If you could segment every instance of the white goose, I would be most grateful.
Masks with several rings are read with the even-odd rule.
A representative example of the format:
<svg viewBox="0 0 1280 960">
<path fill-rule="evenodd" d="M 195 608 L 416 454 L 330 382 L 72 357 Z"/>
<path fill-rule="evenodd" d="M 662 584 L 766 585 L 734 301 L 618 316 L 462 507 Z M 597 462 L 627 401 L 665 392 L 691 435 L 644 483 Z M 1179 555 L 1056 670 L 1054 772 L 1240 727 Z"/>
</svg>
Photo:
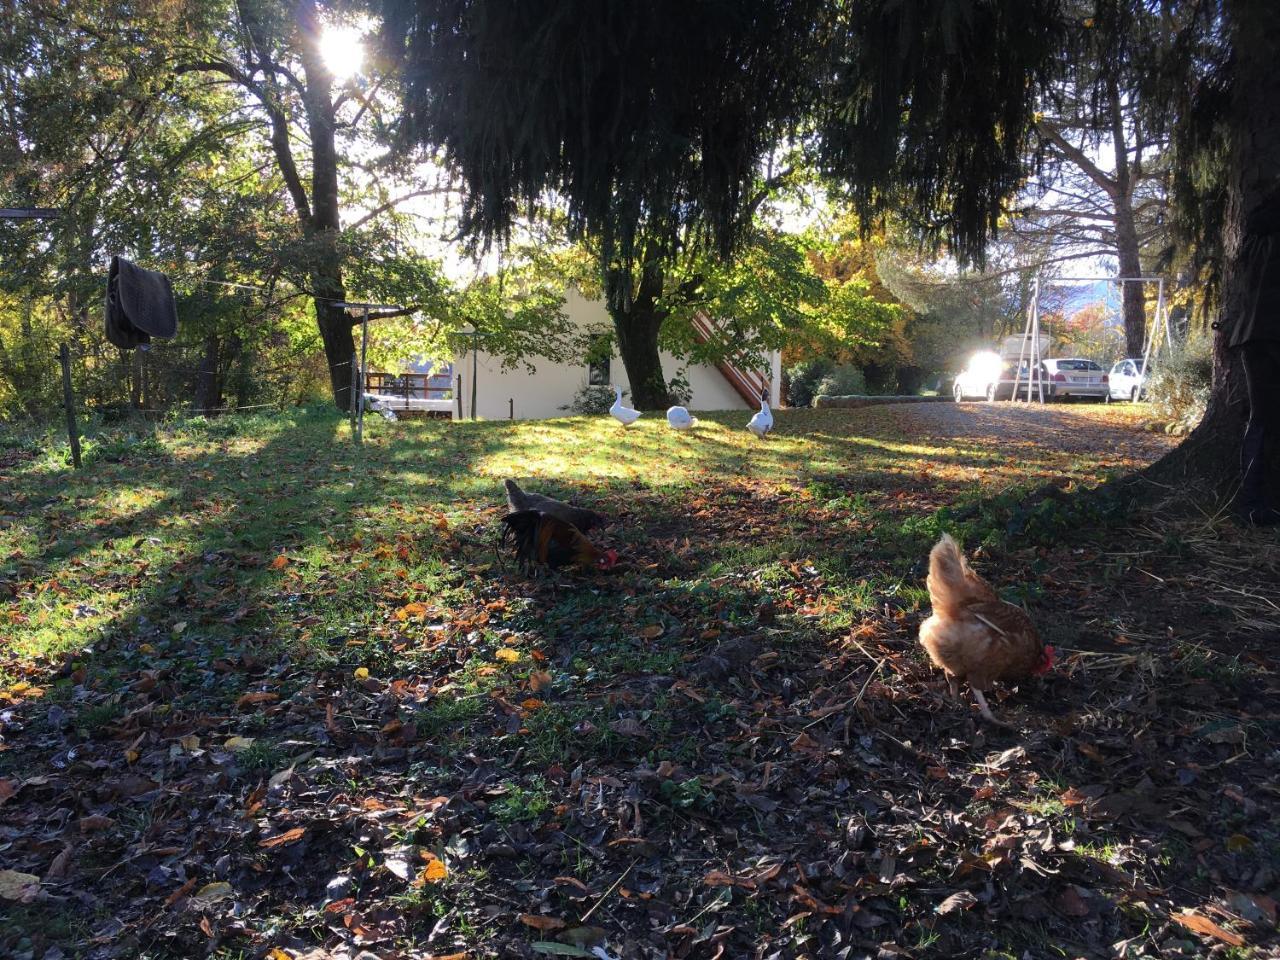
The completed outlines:
<svg viewBox="0 0 1280 960">
<path fill-rule="evenodd" d="M 678 431 L 685 431 L 696 425 L 698 421 L 697 417 L 692 417 L 687 409 L 682 406 L 671 406 L 667 412 L 667 420 L 670 427 Z"/>
<path fill-rule="evenodd" d="M 609 409 L 609 413 L 620 423 L 625 427 L 629 426 L 641 417 L 642 413 L 631 408 L 624 406 L 622 402 L 622 388 L 615 386 L 616 398 L 615 402 Z"/>
<path fill-rule="evenodd" d="M 747 425 L 747 429 L 759 438 L 764 439 L 772 429 L 774 422 L 773 417 L 767 401 L 767 394 L 762 393 L 760 410 L 753 416 Z"/>
</svg>

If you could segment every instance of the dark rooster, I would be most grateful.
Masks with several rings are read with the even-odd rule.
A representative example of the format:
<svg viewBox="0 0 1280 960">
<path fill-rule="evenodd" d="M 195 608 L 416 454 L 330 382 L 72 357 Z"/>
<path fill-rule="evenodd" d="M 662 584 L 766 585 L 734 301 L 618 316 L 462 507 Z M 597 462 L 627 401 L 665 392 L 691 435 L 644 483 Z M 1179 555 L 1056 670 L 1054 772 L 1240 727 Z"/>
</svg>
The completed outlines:
<svg viewBox="0 0 1280 960">
<path fill-rule="evenodd" d="M 577 566 L 584 569 L 608 570 L 618 562 L 617 552 L 611 549 L 602 550 L 588 540 L 576 526 L 558 517 L 531 509 L 513 511 L 502 518 L 503 526 L 502 541 L 515 547 L 517 560 L 521 568 L 526 571 L 541 567 L 558 568 L 568 566 Z"/>
<path fill-rule="evenodd" d="M 535 492 L 522 490 L 513 479 L 506 479 L 504 483 L 509 508 L 512 513 L 531 510 L 557 519 L 576 528 L 581 533 L 589 533 L 593 528 L 607 526 L 607 519 L 597 512 L 587 509 L 576 507 L 570 504 Z"/>
</svg>

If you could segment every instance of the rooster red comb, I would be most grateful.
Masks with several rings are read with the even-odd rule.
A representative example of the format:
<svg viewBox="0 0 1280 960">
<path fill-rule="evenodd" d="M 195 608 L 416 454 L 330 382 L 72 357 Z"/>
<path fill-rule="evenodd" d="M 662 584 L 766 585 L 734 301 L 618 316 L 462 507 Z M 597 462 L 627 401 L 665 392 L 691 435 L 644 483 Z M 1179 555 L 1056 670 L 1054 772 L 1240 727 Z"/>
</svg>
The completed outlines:
<svg viewBox="0 0 1280 960">
<path fill-rule="evenodd" d="M 607 570 L 612 568 L 617 564 L 619 559 L 617 551 L 611 548 L 607 550 L 598 558 L 597 563 L 600 569 Z"/>
<path fill-rule="evenodd" d="M 1054 667 L 1055 661 L 1055 650 L 1052 644 L 1045 644 L 1042 650 L 1041 660 L 1033 672 L 1036 675 L 1042 675 L 1048 672 Z"/>
</svg>

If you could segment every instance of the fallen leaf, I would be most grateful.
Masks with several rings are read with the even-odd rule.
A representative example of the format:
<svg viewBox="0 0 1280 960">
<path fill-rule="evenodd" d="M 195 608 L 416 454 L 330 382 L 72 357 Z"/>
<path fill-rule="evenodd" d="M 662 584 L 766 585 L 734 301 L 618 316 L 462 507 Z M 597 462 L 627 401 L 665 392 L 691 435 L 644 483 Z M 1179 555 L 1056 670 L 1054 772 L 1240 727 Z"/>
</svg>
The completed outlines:
<svg viewBox="0 0 1280 960">
<path fill-rule="evenodd" d="M 40 883 L 40 878 L 35 875 L 6 869 L 0 871 L 0 898 L 25 902 L 29 902 L 35 898 L 39 891 Z"/>
<path fill-rule="evenodd" d="M 958 909 L 966 909 L 977 903 L 977 897 L 971 892 L 967 890 L 961 890 L 945 899 L 935 907 L 935 912 L 941 915 L 946 915 Z"/>
<path fill-rule="evenodd" d="M 61 879 L 67 874 L 73 850 L 72 846 L 68 844 L 62 850 L 52 861 L 45 874 L 45 881 Z"/>
<path fill-rule="evenodd" d="M 271 948 L 265 956 L 265 960 L 293 960 L 290 954 L 279 948 Z"/>
<path fill-rule="evenodd" d="M 272 561 L 269 567 L 274 570 L 280 570 L 286 567 L 289 563 L 289 558 L 283 553 L 276 556 Z"/>
<path fill-rule="evenodd" d="M 639 636 L 644 639 L 655 639 L 663 634 L 664 630 L 664 626 L 655 624 L 645 627 L 639 631 Z"/>
<path fill-rule="evenodd" d="M 520 921 L 528 926 L 541 931 L 549 931 L 561 929 L 566 926 L 566 922 L 557 918 L 543 915 L 523 913 L 519 917 Z"/>
<path fill-rule="evenodd" d="M 0 806 L 17 792 L 17 785 L 16 781 L 5 779 L 0 779 Z"/>
<path fill-rule="evenodd" d="M 1064 888 L 1056 899 L 1055 905 L 1062 915 L 1079 918 L 1090 915 L 1090 908 L 1073 885 L 1069 885 Z"/>
<path fill-rule="evenodd" d="M 192 752 L 199 749 L 200 745 L 200 740 L 198 736 L 194 734 L 190 734 L 180 738 L 178 743 L 185 749 Z"/>
<path fill-rule="evenodd" d="M 114 821 L 109 817 L 102 815 L 90 815 L 79 819 L 78 824 L 79 828 L 82 833 L 90 833 L 108 829 L 114 825 Z"/>
<path fill-rule="evenodd" d="M 236 705 L 237 709 L 242 709 L 246 707 L 260 704 L 273 702 L 279 699 L 278 694 L 264 691 L 246 692 L 237 700 Z"/>
<path fill-rule="evenodd" d="M 237 736 L 232 736 L 225 741 L 224 748 L 233 752 L 241 752 L 250 748 L 253 744 L 255 738 L 248 738 Z"/>
<path fill-rule="evenodd" d="M 291 829 L 281 834 L 260 841 L 259 846 L 265 848 L 272 848 L 295 842 L 305 834 L 307 828 L 299 826 Z"/>
<path fill-rule="evenodd" d="M 232 896 L 234 892 L 230 883 L 223 881 L 217 881 L 204 886 L 192 896 L 192 901 L 198 906 L 202 907 L 207 906 Z"/>
<path fill-rule="evenodd" d="M 184 897 L 194 889 L 197 882 L 195 878 L 190 878 L 184 884 L 174 891 L 165 899 L 164 903 L 165 907 L 171 906 L 176 902 Z"/>
<path fill-rule="evenodd" d="M 1231 946 L 1243 946 L 1246 941 L 1243 937 L 1227 930 L 1200 914 L 1193 911 L 1184 911 L 1172 915 L 1172 919 L 1193 932 L 1218 939 Z"/>
<path fill-rule="evenodd" d="M 424 851 L 420 854 L 426 862 L 426 866 L 421 870 L 414 882 L 414 886 L 421 887 L 428 883 L 438 882 L 446 878 L 448 874 L 448 869 L 446 865 L 438 856 L 428 851 Z"/>
<path fill-rule="evenodd" d="M 539 692 L 544 689 L 552 683 L 552 677 L 550 673 L 545 671 L 532 671 L 529 678 L 530 687 L 533 692 Z"/>
<path fill-rule="evenodd" d="M 531 949 L 538 953 L 555 956 L 595 958 L 597 955 L 577 946 L 547 941 L 531 943 Z"/>
<path fill-rule="evenodd" d="M 496 650 L 494 655 L 496 659 L 506 662 L 517 662 L 520 658 L 520 653 L 517 651 L 508 647 L 501 647 Z"/>
<path fill-rule="evenodd" d="M 370 677 L 370 672 L 368 668 L 364 667 L 359 667 L 354 670 L 354 678 L 362 680 Z"/>
</svg>

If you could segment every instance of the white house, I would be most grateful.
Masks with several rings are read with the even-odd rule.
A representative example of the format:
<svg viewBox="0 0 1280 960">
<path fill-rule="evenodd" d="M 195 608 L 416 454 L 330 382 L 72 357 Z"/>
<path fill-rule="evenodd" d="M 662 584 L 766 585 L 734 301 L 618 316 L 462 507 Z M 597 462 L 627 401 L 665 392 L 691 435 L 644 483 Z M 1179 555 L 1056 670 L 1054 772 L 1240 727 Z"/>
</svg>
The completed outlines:
<svg viewBox="0 0 1280 960">
<path fill-rule="evenodd" d="M 630 386 L 625 368 L 617 352 L 606 362 L 598 364 L 567 364 L 538 359 L 532 372 L 522 364 L 510 369 L 503 369 L 501 359 L 481 351 L 474 356 L 469 351 L 455 356 L 453 371 L 455 388 L 461 375 L 461 398 L 455 398 L 452 411 L 454 417 L 492 419 L 543 419 L 569 415 L 565 409 L 583 384 L 620 385 L 629 397 Z M 664 375 L 669 379 L 681 370 L 693 391 L 689 407 L 695 410 L 756 409 L 762 389 L 768 388 L 771 405 L 778 406 L 781 377 L 781 354 L 775 351 L 769 354 L 770 370 L 768 378 L 755 371 L 740 370 L 730 364 L 686 364 L 666 352 L 661 355 Z M 583 331 L 609 331 L 613 327 L 602 300 L 588 300 L 572 289 L 566 293 L 565 310 L 571 321 Z M 472 411 L 472 370 L 475 374 L 475 407 Z M 701 327 L 710 333 L 709 324 Z"/>
</svg>

